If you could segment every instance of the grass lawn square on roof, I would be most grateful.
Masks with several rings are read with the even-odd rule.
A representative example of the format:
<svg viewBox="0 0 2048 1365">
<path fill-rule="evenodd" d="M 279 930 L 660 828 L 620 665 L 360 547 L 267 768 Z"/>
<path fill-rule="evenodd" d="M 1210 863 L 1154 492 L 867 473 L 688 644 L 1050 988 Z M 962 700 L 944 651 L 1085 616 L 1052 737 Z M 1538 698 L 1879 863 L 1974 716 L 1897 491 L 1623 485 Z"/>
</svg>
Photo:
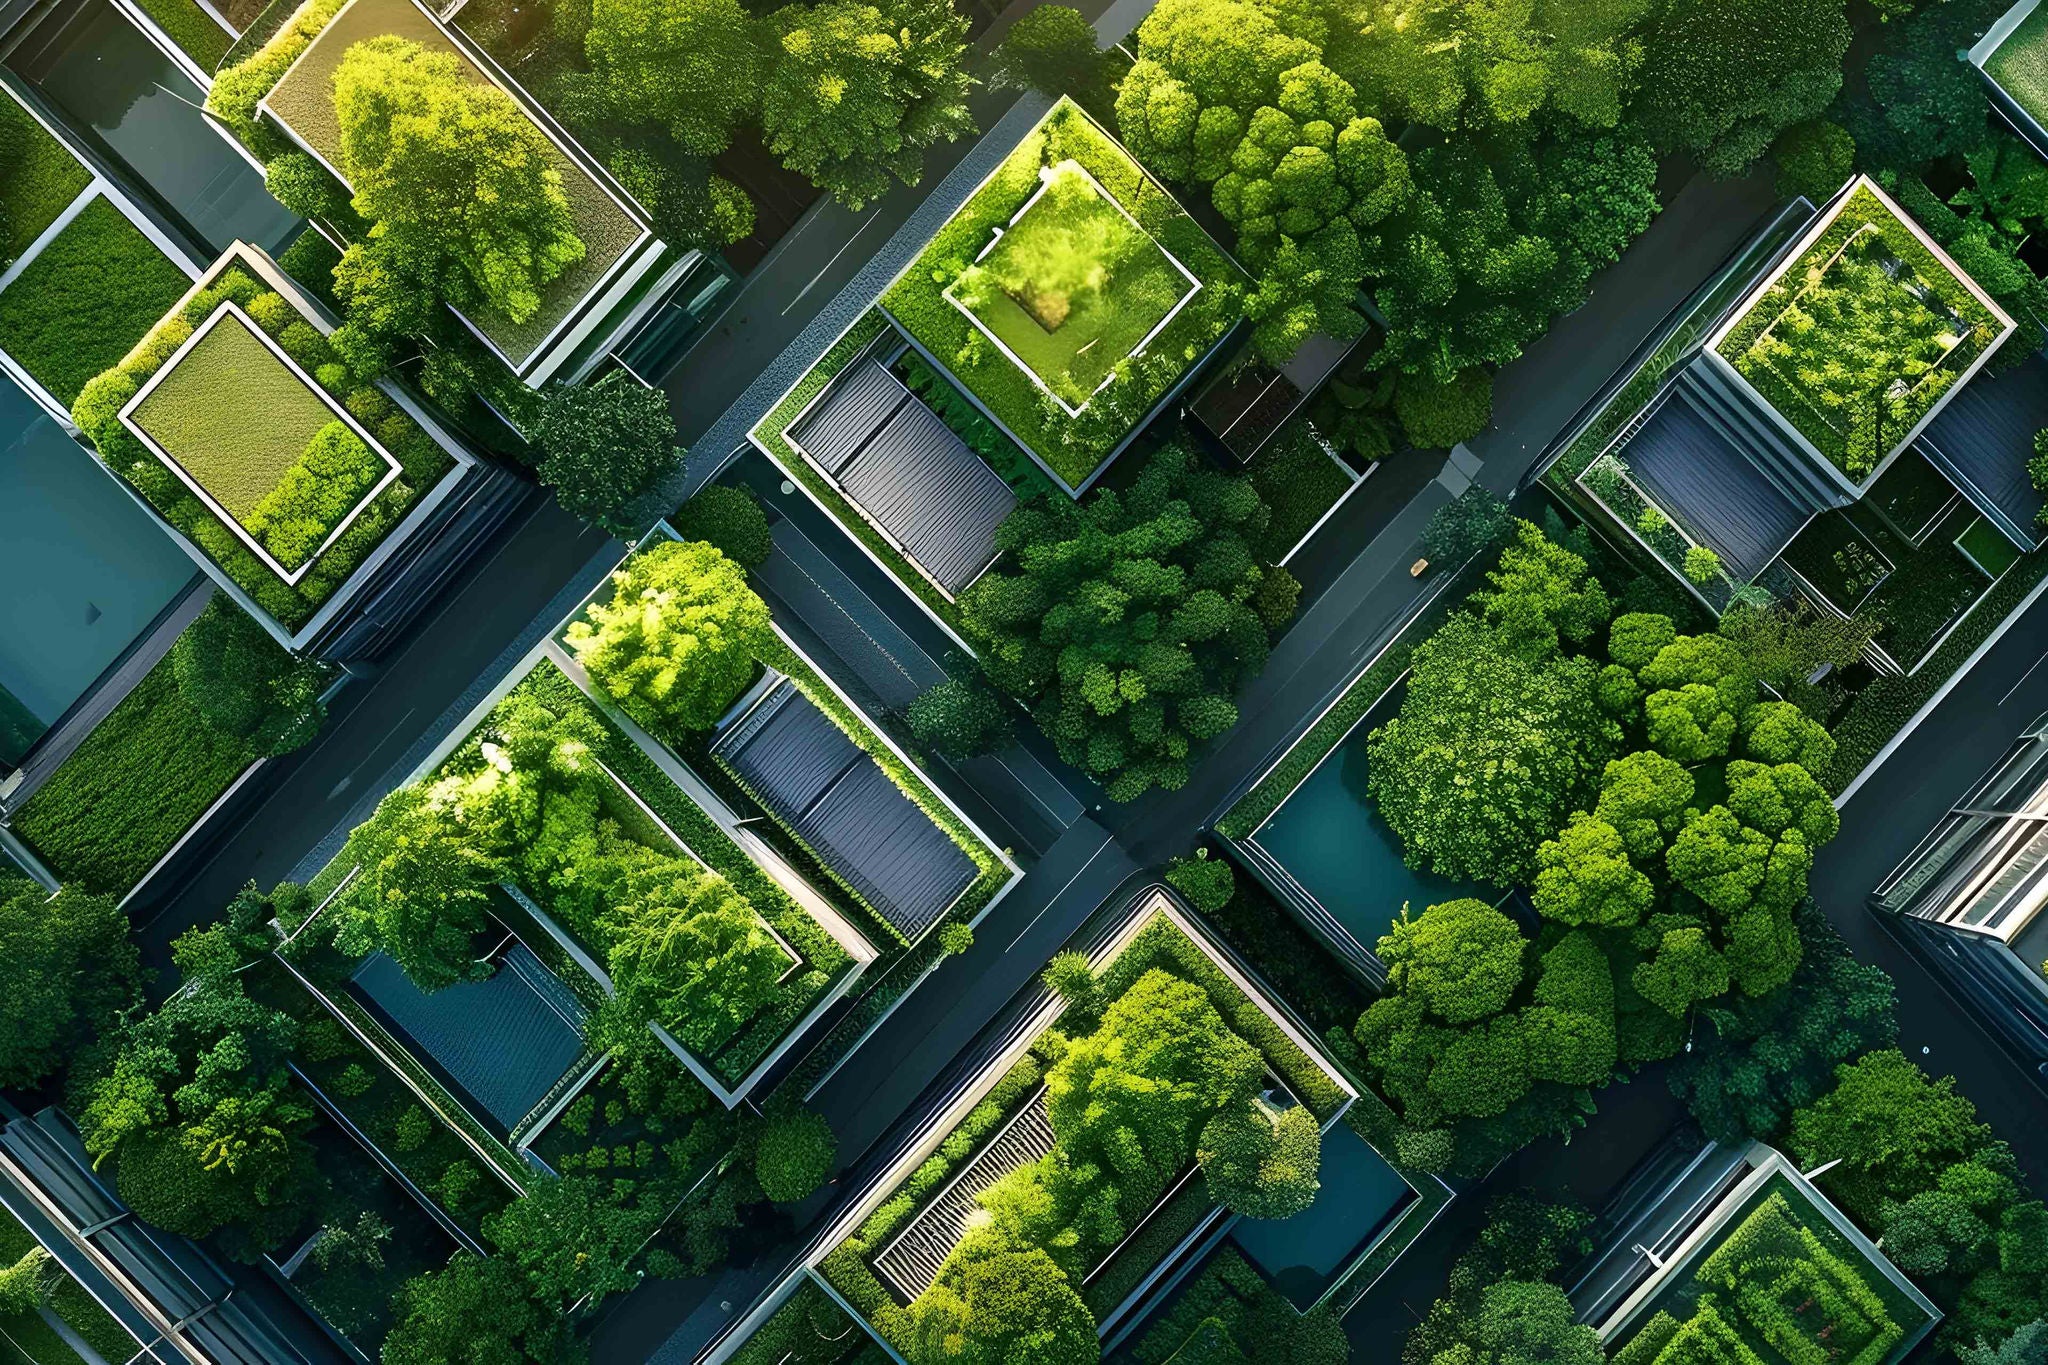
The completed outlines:
<svg viewBox="0 0 2048 1365">
<path fill-rule="evenodd" d="M 0 200 L 0 268 L 10 264 L 42 233 L 90 182 L 91 176 L 84 166 L 11 95 L 0 95 Z"/>
<path fill-rule="evenodd" d="M 371 448 L 340 416 L 340 409 L 306 381 L 234 305 L 223 305 L 136 401 L 127 420 L 153 443 L 164 461 L 191 481 L 289 572 L 305 564 L 397 465 Z"/>
<path fill-rule="evenodd" d="M 1041 188 L 1006 229 L 1000 230 L 987 253 L 949 286 L 948 295 L 1073 411 L 1084 406 L 1121 360 L 1135 352 L 1199 284 L 1105 194 L 1074 160 L 1043 170 Z"/>
<path fill-rule="evenodd" d="M 1868 182 L 1858 185 L 1799 254 L 1765 286 L 1717 340 L 1716 351 L 1820 453 L 1854 480 L 1865 480 L 1932 414 L 1964 376 L 2012 330 L 2013 324 L 1926 242 Z"/>
<path fill-rule="evenodd" d="M 2022 20 L 1984 61 L 1984 71 L 2039 123 L 2048 124 L 2048 5 L 2040 5 Z"/>
<path fill-rule="evenodd" d="M 1240 318 L 1249 278 L 1157 182 L 1071 100 L 1062 99 L 955 213 L 884 294 L 880 304 L 897 325 L 1072 491 L 1083 484 Z"/>
</svg>

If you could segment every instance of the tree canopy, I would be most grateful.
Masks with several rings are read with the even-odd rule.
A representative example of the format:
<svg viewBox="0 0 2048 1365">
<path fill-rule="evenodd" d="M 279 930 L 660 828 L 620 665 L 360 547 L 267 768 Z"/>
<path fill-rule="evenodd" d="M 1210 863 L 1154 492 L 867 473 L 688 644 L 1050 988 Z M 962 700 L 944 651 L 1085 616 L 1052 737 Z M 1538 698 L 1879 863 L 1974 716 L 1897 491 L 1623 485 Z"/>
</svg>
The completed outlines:
<svg viewBox="0 0 2048 1365">
<path fill-rule="evenodd" d="M 28 1088 L 56 1073 L 78 1049 L 111 1027 L 140 994 L 139 951 L 129 935 L 129 923 L 114 897 L 94 895 L 69 887 L 52 896 L 31 880 L 0 879 L 0 977 L 8 983 L 0 995 L 0 1085 Z"/>
<path fill-rule="evenodd" d="M 629 520 L 632 502 L 682 462 L 674 419 L 664 393 L 640 383 L 622 370 L 614 370 L 591 384 L 550 389 L 533 422 L 531 436 L 541 455 L 538 472 L 568 512 L 620 535 L 636 535 L 643 527 Z"/>
</svg>

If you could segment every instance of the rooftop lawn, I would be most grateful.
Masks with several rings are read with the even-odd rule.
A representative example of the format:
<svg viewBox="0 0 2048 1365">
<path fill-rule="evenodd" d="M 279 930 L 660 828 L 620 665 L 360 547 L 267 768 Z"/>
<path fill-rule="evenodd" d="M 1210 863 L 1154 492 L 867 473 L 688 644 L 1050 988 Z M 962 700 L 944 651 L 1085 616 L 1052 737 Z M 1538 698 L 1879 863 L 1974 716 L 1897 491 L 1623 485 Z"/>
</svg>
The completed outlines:
<svg viewBox="0 0 2048 1365">
<path fill-rule="evenodd" d="M 0 345 L 60 402 L 71 403 L 90 379 L 121 359 L 190 285 L 189 277 L 104 196 L 94 199 L 38 253 L 0 295 Z"/>
<path fill-rule="evenodd" d="M 124 894 L 159 860 L 258 756 L 244 740 L 211 728 L 180 693 L 169 656 L 158 663 L 15 814 L 10 825 L 63 882 L 79 884 L 95 892 Z"/>
<path fill-rule="evenodd" d="M 336 409 L 279 357 L 238 311 L 222 307 L 210 329 L 162 377 L 128 418 L 290 572 L 309 560 L 385 474 L 386 462 L 337 416 Z M 263 414 L 263 421 L 249 421 L 251 412 Z"/>
<path fill-rule="evenodd" d="M 1741 1212 L 1685 1260 L 1637 1315 L 1632 1329 L 1609 1354 L 1615 1365 L 1802 1365 L 1833 1360 L 1845 1365 L 1883 1365 L 1928 1320 L 1924 1310 L 1834 1227 L 1806 1195 L 1781 1173 L 1768 1180 L 1748 1198 Z"/>
<path fill-rule="evenodd" d="M 0 185 L 5 185 L 5 213 L 0 215 L 0 269 L 13 262 L 58 216 L 90 182 L 91 176 L 85 167 L 10 94 L 0 94 Z"/>
<path fill-rule="evenodd" d="M 145 339 L 84 388 L 73 405 L 73 418 L 106 462 L 287 632 L 303 627 L 401 522 L 409 510 L 456 465 L 453 456 L 376 384 L 359 379 L 337 360 L 323 333 L 291 303 L 228 257 L 190 298 L 159 321 Z M 313 562 L 288 582 L 148 448 L 119 413 L 201 325 L 232 301 L 396 459 L 401 473 L 370 501 L 330 546 L 326 539 L 390 468 L 310 389 L 239 323 L 218 323 L 141 408 L 169 440 L 165 447 L 223 506 L 248 508 L 236 518 L 289 571 Z"/>
<path fill-rule="evenodd" d="M 138 1349 L 133 1338 L 75 1279 L 50 1264 L 55 1286 L 49 1291 L 48 1307 L 106 1361 L 127 1361 Z M 36 1312 L 0 1315 L 0 1362 L 12 1365 L 23 1359 L 34 1365 L 83 1365 L 84 1359 Z M 25 1226 L 7 1212 L 0 1209 L 0 1267 L 11 1267 L 38 1244 Z"/>
<path fill-rule="evenodd" d="M 1984 61 L 1984 69 L 2016 102 L 2039 122 L 2048 124 L 2048 4 L 2035 8 Z"/>
<path fill-rule="evenodd" d="M 307 16 L 307 24 L 287 27 L 249 62 L 276 70 L 278 77 L 264 99 L 270 113 L 332 165 L 339 165 L 339 122 L 334 109 L 333 78 L 347 49 L 356 42 L 391 34 L 417 43 L 427 50 L 454 55 L 466 73 L 481 83 L 488 78 L 412 0 L 356 0 L 322 25 L 317 16 L 333 8 L 331 0 L 309 0 L 299 13 Z M 560 175 L 576 233 L 585 246 L 586 256 L 542 289 L 540 309 L 523 324 L 489 313 L 470 320 L 516 364 L 525 362 L 639 239 L 643 229 L 597 180 L 549 138 L 549 160 Z M 275 63 L 284 54 L 300 54 L 287 72 Z M 317 26 L 309 41 L 304 29 Z"/>
<path fill-rule="evenodd" d="M 1716 349 L 1818 451 L 1854 480 L 1865 480 L 1937 406 L 1974 362 L 1993 348 L 2010 326 L 1912 231 L 1898 212 L 1866 183 L 1851 193 L 1816 239 L 1773 278 L 1718 341 Z"/>
<path fill-rule="evenodd" d="M 1015 221 L 1001 230 L 988 254 L 959 274 L 947 292 L 1049 389 L 1075 410 L 1084 406 L 1120 361 L 1129 356 L 1194 286 L 1150 237 L 1098 190 L 1078 164 L 1069 159 L 1042 172 L 1043 189 Z"/>
<path fill-rule="evenodd" d="M 880 300 L 891 317 L 1068 486 L 1077 489 L 1239 318 L 1248 279 L 1212 239 L 1134 159 L 1070 100 L 1062 100 L 937 233 Z M 989 341 L 978 318 L 1081 414 L 1075 417 L 1050 400 L 1038 381 Z M 1139 358 L 1129 353 L 1191 287 L 1175 260 L 1202 284 Z M 1012 229 L 1009 222 L 1046 184 L 1045 173 L 1054 172 L 1054 182 Z M 1086 171 L 1124 212 L 1111 205 L 1068 164 Z M 1000 229 L 1003 238 L 984 260 L 973 264 Z M 975 310 L 975 319 L 954 304 L 956 297 Z M 1098 394 L 1095 386 L 1112 373 L 1117 377 Z"/>
</svg>

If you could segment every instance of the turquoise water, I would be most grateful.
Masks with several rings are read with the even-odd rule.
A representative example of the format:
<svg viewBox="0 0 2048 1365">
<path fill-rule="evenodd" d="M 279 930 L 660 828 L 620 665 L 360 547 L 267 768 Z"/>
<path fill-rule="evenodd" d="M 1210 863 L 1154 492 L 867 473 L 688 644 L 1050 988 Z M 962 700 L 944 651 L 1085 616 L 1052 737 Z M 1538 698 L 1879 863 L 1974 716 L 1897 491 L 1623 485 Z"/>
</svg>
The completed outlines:
<svg viewBox="0 0 2048 1365">
<path fill-rule="evenodd" d="M 0 615 L 0 762 L 11 763 L 83 694 L 198 572 L 191 560 L 106 472 L 13 383 L 0 377 L 0 519 Z"/>
<path fill-rule="evenodd" d="M 1313 1306 L 1334 1279 L 1415 1196 L 1413 1191 L 1378 1153 L 1346 1125 L 1340 1123 L 1324 1136 L 1320 1176 L 1322 1187 L 1315 1202 L 1304 1212 L 1283 1220 L 1238 1219 L 1230 1233 L 1246 1257 L 1264 1269 L 1276 1287 L 1300 1310 Z"/>
<path fill-rule="evenodd" d="M 1411 869 L 1403 862 L 1400 841 L 1380 815 L 1368 792 L 1367 735 L 1397 712 L 1404 689 L 1397 687 L 1383 698 L 1253 836 L 1254 841 L 1281 863 L 1300 885 L 1349 930 L 1362 947 L 1371 950 L 1407 901 L 1418 914 L 1430 905 L 1471 895 L 1494 901 L 1498 894 L 1478 886 Z"/>
</svg>

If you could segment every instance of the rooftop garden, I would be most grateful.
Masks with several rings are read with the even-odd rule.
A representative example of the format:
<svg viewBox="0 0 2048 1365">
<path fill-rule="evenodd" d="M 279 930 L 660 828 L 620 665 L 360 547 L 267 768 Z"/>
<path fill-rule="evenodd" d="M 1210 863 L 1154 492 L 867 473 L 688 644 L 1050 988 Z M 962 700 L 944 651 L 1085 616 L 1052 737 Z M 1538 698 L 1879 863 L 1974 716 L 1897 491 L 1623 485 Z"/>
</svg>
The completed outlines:
<svg viewBox="0 0 2048 1365">
<path fill-rule="evenodd" d="M 4 226 L 0 226 L 0 269 L 10 265 L 39 237 L 91 182 L 91 173 L 27 109 L 10 90 L 0 97 L 0 200 L 5 206 Z"/>
<path fill-rule="evenodd" d="M 1897 1355 L 1911 1333 L 1930 1320 L 1925 1310 L 1843 1235 L 1789 1178 L 1777 1173 L 1751 1194 L 1721 1228 L 1670 1274 L 1612 1352 L 1617 1365 L 1692 1365 L 1706 1361 L 1731 1361 L 1741 1365 L 1783 1365 L 1825 1359 L 1877 1365 Z"/>
<path fill-rule="evenodd" d="M 978 189 L 882 297 L 887 314 L 1072 491 L 1080 488 L 1237 320 L 1248 279 L 1156 181 L 1071 101 L 1061 101 Z"/>
<path fill-rule="evenodd" d="M 1157 1264 L 1221 1205 L 1258 1217 L 1286 1217 L 1315 1199 L 1323 1124 L 1343 1110 L 1353 1095 L 1170 916 L 1156 909 L 1136 914 L 1120 947 L 1098 965 L 1077 953 L 1060 954 L 1046 972 L 1062 1003 L 1049 1027 L 1012 1054 L 965 1119 L 927 1148 L 929 1156 L 896 1186 L 875 1192 L 881 1202 L 819 1266 L 829 1283 L 917 1365 L 943 1358 L 925 1344 L 961 1332 L 993 1358 L 1026 1341 L 1063 1359 L 1094 1359 L 1096 1323 L 1118 1309 Z M 1141 1092 L 1173 1095 L 1167 1106 L 1134 1105 L 1128 1097 Z M 953 1179 L 968 1171 L 965 1204 Z M 1046 1135 L 1036 1142 L 1018 1136 L 1028 1129 Z"/>
<path fill-rule="evenodd" d="M 318 325 L 260 275 L 250 257 L 229 256 L 115 365 L 84 386 L 72 414 L 101 457 L 287 632 L 299 632 L 455 464 L 453 457 L 379 385 L 377 373 L 350 368 Z"/>
<path fill-rule="evenodd" d="M 26 1227 L 5 1210 L 0 1210 L 0 1344 L 14 1353 L 3 1358 L 28 1365 L 86 1365 L 88 1358 L 78 1352 L 43 1314 L 52 1314 L 104 1361 L 127 1361 L 140 1349 L 133 1336 L 40 1246 Z"/>
<path fill-rule="evenodd" d="M 71 403 L 94 376 L 121 359 L 189 287 L 190 278 L 103 193 L 94 197 L 27 262 L 0 293 L 0 346 L 60 403 Z"/>
<path fill-rule="evenodd" d="M 2048 8 L 2036 6 L 1983 61 L 1984 71 L 2038 123 L 2048 124 Z"/>
<path fill-rule="evenodd" d="M 293 659 L 230 600 L 217 596 L 173 646 L 43 785 L 14 812 L 9 825 L 61 880 L 102 892 L 126 893 L 196 824 L 250 765 L 267 756 L 291 752 L 315 735 L 325 715 L 318 698 L 325 670 Z"/>
<path fill-rule="evenodd" d="M 1947 393 L 2012 330 L 2012 325 L 1873 184 L 1859 183 L 1792 260 L 1763 287 L 1714 341 L 1714 348 L 1819 453 L 1853 480 L 1862 484 L 1937 410 Z"/>
</svg>

